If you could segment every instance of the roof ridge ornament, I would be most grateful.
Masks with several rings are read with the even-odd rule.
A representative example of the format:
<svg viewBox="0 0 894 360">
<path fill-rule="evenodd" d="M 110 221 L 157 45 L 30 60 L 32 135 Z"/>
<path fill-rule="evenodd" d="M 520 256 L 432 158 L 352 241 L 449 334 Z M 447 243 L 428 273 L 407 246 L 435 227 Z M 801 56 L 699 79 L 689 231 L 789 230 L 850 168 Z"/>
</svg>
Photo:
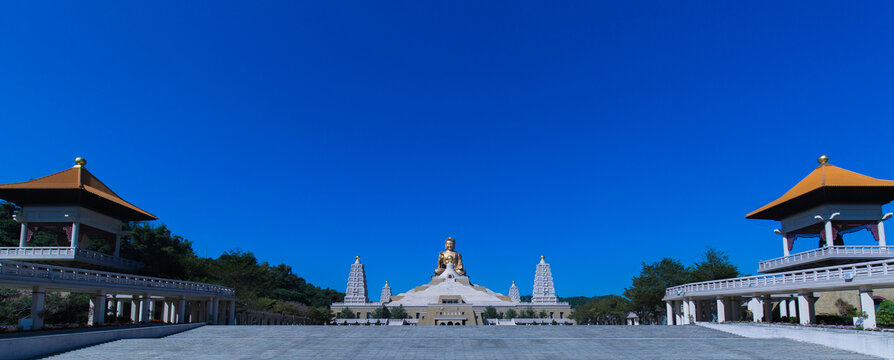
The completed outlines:
<svg viewBox="0 0 894 360">
<path fill-rule="evenodd" d="M 86 159 L 82 157 L 76 157 L 75 160 L 76 165 L 73 167 L 82 167 L 86 165 Z"/>
<path fill-rule="evenodd" d="M 829 157 L 829 156 L 824 154 L 820 156 L 819 156 L 817 160 L 819 164 L 824 165 L 828 163 Z"/>
</svg>

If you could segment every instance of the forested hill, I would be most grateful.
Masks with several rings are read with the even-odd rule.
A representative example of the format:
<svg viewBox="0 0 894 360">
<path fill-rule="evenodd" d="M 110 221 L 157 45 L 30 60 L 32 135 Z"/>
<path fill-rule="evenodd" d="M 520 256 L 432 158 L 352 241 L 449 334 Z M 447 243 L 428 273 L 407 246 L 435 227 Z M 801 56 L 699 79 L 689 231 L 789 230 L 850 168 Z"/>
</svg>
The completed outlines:
<svg viewBox="0 0 894 360">
<path fill-rule="evenodd" d="M 611 295 L 604 295 L 602 296 L 588 297 L 584 296 L 562 297 L 558 297 L 558 302 L 567 302 L 573 310 L 578 306 L 585 304 L 591 301 L 597 300 Z M 521 302 L 531 302 L 532 298 L 532 295 L 524 295 L 520 296 Z"/>
<path fill-rule="evenodd" d="M 197 256 L 189 240 L 174 234 L 163 225 L 155 226 L 136 223 L 125 224 L 128 234 L 122 238 L 121 257 L 143 262 L 146 266 L 140 273 L 144 275 L 193 281 L 213 283 L 235 288 L 239 299 L 237 310 L 250 309 L 283 313 L 316 315 L 333 302 L 342 301 L 345 294 L 332 289 L 324 289 L 307 282 L 293 273 L 291 267 L 284 264 L 274 265 L 258 261 L 250 251 L 231 250 L 217 258 L 202 258 Z M 12 203 L 0 202 L 0 246 L 18 246 L 20 225 L 12 219 L 12 214 L 18 210 Z M 56 234 L 37 232 L 29 246 L 56 246 Z M 110 244 L 98 241 L 91 245 L 90 249 L 106 253 L 112 253 Z"/>
</svg>

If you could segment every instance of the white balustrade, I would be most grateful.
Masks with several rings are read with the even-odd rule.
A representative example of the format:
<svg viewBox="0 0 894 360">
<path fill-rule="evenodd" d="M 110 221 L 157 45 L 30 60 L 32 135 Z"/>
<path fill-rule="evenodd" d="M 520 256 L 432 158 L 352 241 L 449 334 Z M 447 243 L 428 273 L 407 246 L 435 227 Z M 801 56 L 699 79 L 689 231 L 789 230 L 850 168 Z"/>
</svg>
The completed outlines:
<svg viewBox="0 0 894 360">
<path fill-rule="evenodd" d="M 808 289 L 822 282 L 837 280 L 848 282 L 870 277 L 877 277 L 873 279 L 885 284 L 894 284 L 894 259 L 882 260 L 837 266 L 808 269 L 728 279 L 685 284 L 666 289 L 666 298 L 675 299 L 684 296 L 708 296 L 723 290 L 739 290 L 743 293 L 754 292 L 767 292 L 796 285 Z"/>
<path fill-rule="evenodd" d="M 53 259 L 79 260 L 98 265 L 109 266 L 131 269 L 137 269 L 142 267 L 143 263 L 90 250 L 78 248 L 64 247 L 0 247 L 0 257 L 11 259 L 19 259 L 40 260 L 40 258 Z"/>
<path fill-rule="evenodd" d="M 174 289 L 206 293 L 218 296 L 235 296 L 235 289 L 213 284 L 184 281 L 110 272 L 56 266 L 5 260 L 0 260 L 0 280 L 5 277 L 23 279 L 45 279 L 55 281 L 73 281 L 88 284 L 92 283 L 167 289 Z"/>
<path fill-rule="evenodd" d="M 825 258 L 838 257 L 851 255 L 856 257 L 867 256 L 889 256 L 894 257 L 894 246 L 832 246 L 830 247 L 824 247 L 773 259 L 763 261 L 759 262 L 759 271 L 767 270 L 786 265 L 796 265 Z"/>
</svg>

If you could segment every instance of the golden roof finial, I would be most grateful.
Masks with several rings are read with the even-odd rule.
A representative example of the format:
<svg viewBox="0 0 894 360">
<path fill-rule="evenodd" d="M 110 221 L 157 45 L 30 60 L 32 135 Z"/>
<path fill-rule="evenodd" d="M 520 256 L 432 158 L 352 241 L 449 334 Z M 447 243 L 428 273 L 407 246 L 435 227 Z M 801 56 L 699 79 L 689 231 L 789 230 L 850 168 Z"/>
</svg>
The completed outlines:
<svg viewBox="0 0 894 360">
<path fill-rule="evenodd" d="M 356 258 L 354 259 L 359 260 L 360 258 L 360 256 L 358 255 L 354 257 Z"/>
<path fill-rule="evenodd" d="M 456 241 L 451 237 L 449 237 L 445 240 L 448 241 Z"/>
<path fill-rule="evenodd" d="M 515 285 L 515 281 L 513 279 L 512 284 Z"/>
<path fill-rule="evenodd" d="M 76 157 L 75 159 L 76 167 L 81 167 L 85 165 L 86 164 L 86 160 L 82 157 Z"/>
<path fill-rule="evenodd" d="M 823 154 L 824 155 L 819 156 L 817 160 L 820 164 L 825 164 L 828 162 L 829 158 L 827 155 Z"/>
<path fill-rule="evenodd" d="M 390 283 L 386 280 L 385 283 L 386 286 Z"/>
<path fill-rule="evenodd" d="M 541 255 L 541 260 L 544 260 L 545 258 L 545 256 L 543 255 Z"/>
</svg>

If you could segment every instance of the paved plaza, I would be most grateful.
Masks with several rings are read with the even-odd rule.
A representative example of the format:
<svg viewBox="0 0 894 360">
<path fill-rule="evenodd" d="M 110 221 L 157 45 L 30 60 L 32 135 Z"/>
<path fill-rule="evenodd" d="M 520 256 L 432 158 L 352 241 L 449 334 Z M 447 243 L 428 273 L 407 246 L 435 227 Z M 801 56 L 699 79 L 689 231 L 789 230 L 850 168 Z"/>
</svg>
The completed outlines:
<svg viewBox="0 0 894 360">
<path fill-rule="evenodd" d="M 159 339 L 141 339 L 121 340 L 57 355 L 52 359 L 253 359 L 262 358 L 285 359 L 439 359 L 716 359 L 874 359 L 867 356 L 826 347 L 782 339 L 753 339 L 695 326 L 519 326 L 506 327 L 434 326 L 429 327 L 347 326 L 205 326 L 197 329 Z"/>
</svg>

